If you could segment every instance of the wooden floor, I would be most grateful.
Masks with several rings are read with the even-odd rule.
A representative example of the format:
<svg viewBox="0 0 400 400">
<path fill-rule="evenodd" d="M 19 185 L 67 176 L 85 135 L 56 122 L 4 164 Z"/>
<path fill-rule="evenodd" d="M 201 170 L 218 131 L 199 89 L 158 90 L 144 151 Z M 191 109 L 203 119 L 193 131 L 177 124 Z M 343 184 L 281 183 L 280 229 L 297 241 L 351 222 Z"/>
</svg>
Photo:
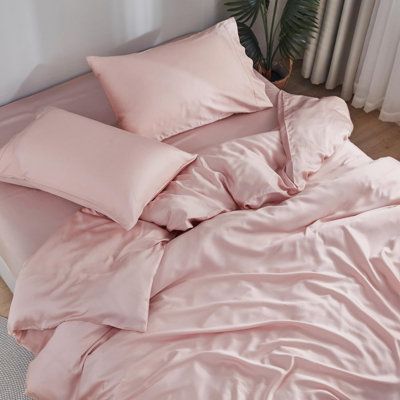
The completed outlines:
<svg viewBox="0 0 400 400">
<path fill-rule="evenodd" d="M 375 111 L 367 114 L 362 109 L 356 109 L 349 105 L 351 115 L 354 125 L 354 131 L 350 139 L 367 154 L 374 159 L 385 156 L 392 156 L 400 161 L 400 126 L 396 124 L 383 122 L 378 119 L 379 112 Z M 312 85 L 309 81 L 302 78 L 300 72 L 300 64 L 298 63 L 295 67 L 291 78 L 286 89 L 290 93 L 307 95 L 309 96 L 320 97 L 332 95 L 338 95 L 340 92 L 340 88 L 330 91 L 326 90 L 322 85 Z M 5 284 L 0 277 L 0 315 L 7 316 L 12 296 Z"/>
<path fill-rule="evenodd" d="M 9 309 L 12 297 L 12 295 L 8 288 L 2 279 L 0 277 L 0 315 L 6 317 L 8 316 Z"/>
</svg>

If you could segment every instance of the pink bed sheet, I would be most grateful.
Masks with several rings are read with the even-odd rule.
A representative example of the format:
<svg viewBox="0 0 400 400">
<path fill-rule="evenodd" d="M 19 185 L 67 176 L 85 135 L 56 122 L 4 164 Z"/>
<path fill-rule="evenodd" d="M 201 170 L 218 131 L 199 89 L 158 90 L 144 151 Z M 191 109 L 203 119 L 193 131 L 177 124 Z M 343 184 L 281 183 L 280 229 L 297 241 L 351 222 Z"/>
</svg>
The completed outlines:
<svg viewBox="0 0 400 400">
<path fill-rule="evenodd" d="M 338 99 L 316 100 L 289 96 L 281 93 L 279 131 L 286 160 L 282 168 L 272 169 L 284 180 L 290 198 L 278 203 L 267 203 L 257 210 L 237 210 L 220 214 L 177 236 L 150 222 L 142 222 L 130 232 L 125 232 L 114 223 L 102 217 L 79 212 L 41 247 L 20 274 L 9 320 L 9 329 L 19 341 L 37 354 L 29 369 L 28 390 L 35 398 L 82 399 L 271 399 L 358 400 L 373 399 L 398 400 L 400 391 L 400 265 L 399 261 L 400 247 L 400 163 L 390 157 L 372 161 L 361 153 L 356 158 L 345 150 L 351 124 L 344 102 Z M 241 175 L 229 169 L 228 175 L 240 181 Z M 247 188 L 253 182 L 246 180 L 243 184 Z"/>
<path fill-rule="evenodd" d="M 16 278 L 24 263 L 66 220 L 76 212 L 79 206 L 63 199 L 32 189 L 24 188 L 0 182 L 0 255 L 5 261 L 12 277 Z M 49 105 L 58 107 L 111 125 L 115 123 L 115 118 L 102 89 L 93 74 L 86 74 L 70 81 L 0 108 L 0 147 L 4 144 L 13 136 L 30 123 L 38 112 Z M 236 115 L 206 126 L 195 129 L 167 139 L 166 142 L 189 152 L 198 153 L 210 145 L 223 142 L 230 139 L 270 130 L 276 127 L 277 121 L 276 108 L 250 114 Z M 267 96 L 276 104 L 278 90 L 265 80 Z"/>
<path fill-rule="evenodd" d="M 6 267 L 12 277 L 16 278 L 25 261 L 43 244 L 46 239 L 72 215 L 79 209 L 77 205 L 52 195 L 32 189 L 24 188 L 0 182 L 0 255 L 6 263 Z M 114 116 L 99 84 L 92 74 L 87 74 L 34 95 L 0 107 L 0 146 L 4 145 L 13 136 L 27 126 L 44 107 L 52 105 L 110 124 L 115 122 Z"/>
</svg>

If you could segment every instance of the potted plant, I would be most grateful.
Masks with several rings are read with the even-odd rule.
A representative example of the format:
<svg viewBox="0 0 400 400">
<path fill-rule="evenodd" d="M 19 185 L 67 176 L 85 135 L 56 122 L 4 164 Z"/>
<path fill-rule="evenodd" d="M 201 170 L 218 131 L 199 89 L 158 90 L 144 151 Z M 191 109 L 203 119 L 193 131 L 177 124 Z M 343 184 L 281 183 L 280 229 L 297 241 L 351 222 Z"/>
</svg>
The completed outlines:
<svg viewBox="0 0 400 400">
<path fill-rule="evenodd" d="M 273 0 L 271 19 L 267 18 L 270 7 L 270 0 L 230 0 L 224 3 L 229 13 L 236 19 L 241 42 L 245 49 L 248 56 L 253 60 L 255 69 L 268 79 L 272 81 L 278 88 L 283 89 L 291 73 L 293 61 L 301 56 L 309 40 L 318 27 L 317 20 L 317 14 L 320 0 L 287 0 L 280 15 L 278 15 L 278 3 L 284 0 Z M 266 43 L 266 54 L 262 53 L 258 40 L 252 29 L 259 15 L 261 17 Z"/>
</svg>

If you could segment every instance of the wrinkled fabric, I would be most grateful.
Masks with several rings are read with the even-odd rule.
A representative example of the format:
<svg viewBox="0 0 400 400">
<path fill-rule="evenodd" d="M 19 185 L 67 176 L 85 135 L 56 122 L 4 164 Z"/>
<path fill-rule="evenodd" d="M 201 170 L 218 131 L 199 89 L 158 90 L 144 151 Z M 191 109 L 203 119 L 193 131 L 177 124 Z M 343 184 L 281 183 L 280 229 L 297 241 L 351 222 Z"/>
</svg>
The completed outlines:
<svg viewBox="0 0 400 400">
<path fill-rule="evenodd" d="M 197 223 L 211 218 L 224 212 L 250 208 L 257 209 L 268 203 L 281 202 L 305 187 L 305 183 L 309 176 L 319 170 L 324 160 L 332 155 L 335 151 L 349 136 L 353 128 L 346 104 L 337 98 L 333 97 L 318 99 L 290 95 L 282 91 L 278 97 L 278 111 L 280 131 L 266 132 L 243 138 L 235 139 L 207 149 L 201 156 L 173 180 L 164 191 L 145 207 L 141 219 L 166 227 L 169 231 L 177 230 L 184 231 L 191 228 Z"/>
<path fill-rule="evenodd" d="M 287 186 L 277 171 L 282 168 L 286 160 L 278 131 L 271 131 L 233 140 L 208 149 L 172 181 L 164 191 L 145 207 L 141 219 L 164 226 L 171 231 L 177 230 L 184 231 L 191 228 L 197 223 L 211 218 L 223 212 L 251 208 L 256 209 L 267 203 L 274 202 L 280 202 L 289 197 L 290 186 Z"/>
<path fill-rule="evenodd" d="M 78 205 L 48 193 L 19 186 L 0 182 L 0 253 L 5 262 L 4 270 L 0 259 L 0 272 L 8 285 L 14 290 L 16 279 L 25 262 L 38 250 L 40 246 L 80 208 Z M 23 99 L 14 102 L 0 108 L 0 146 L 4 145 L 11 138 L 27 126 L 42 109 L 50 105 L 111 125 L 116 123 L 114 115 L 107 101 L 104 93 L 97 79 L 90 73 Z M 277 125 L 276 104 L 279 91 L 275 86 L 256 72 L 257 77 L 265 84 L 265 91 L 274 106 L 265 110 L 248 114 L 236 114 L 216 122 L 193 129 L 166 139 L 166 143 L 193 154 L 197 154 L 209 146 L 236 138 L 276 129 Z"/>
<path fill-rule="evenodd" d="M 24 344 L 31 330 L 51 329 L 66 321 L 76 320 L 103 324 L 131 330 L 146 331 L 149 296 L 153 278 L 163 253 L 164 244 L 172 237 L 167 231 L 150 223 L 141 221 L 129 232 L 105 217 L 93 215 L 84 210 L 79 212 L 41 247 L 22 270 L 18 278 L 12 308 L 19 311 L 10 313 L 9 324 L 20 341 Z"/>
<path fill-rule="evenodd" d="M 282 142 L 288 157 L 285 168 L 288 177 L 295 186 L 300 190 L 304 189 L 307 180 L 309 176 L 319 170 L 324 160 L 332 155 L 341 143 L 349 137 L 353 127 L 346 103 L 333 96 L 320 99 L 302 96 L 294 96 L 282 91 L 278 98 L 278 119 Z"/>
<path fill-rule="evenodd" d="M 400 164 L 390 157 L 372 161 L 361 154 L 349 156 L 346 139 L 352 126 L 345 118 L 335 126 L 337 108 L 342 112 L 344 103 L 334 99 L 311 103 L 299 97 L 290 100 L 295 109 L 281 98 L 287 130 L 279 126 L 285 163 L 275 171 L 293 190 L 287 199 L 255 209 L 238 210 L 221 213 L 176 236 L 154 224 L 142 221 L 142 232 L 121 234 L 112 221 L 101 240 L 91 226 L 107 224 L 104 217 L 80 213 L 80 224 L 72 222 L 67 226 L 71 235 L 57 233 L 44 251 L 37 253 L 25 268 L 17 286 L 8 327 L 18 340 L 38 354 L 29 368 L 28 393 L 39 399 L 241 399 L 319 399 L 373 399 L 398 400 L 400 391 L 400 178 Z M 149 307 L 144 333 L 124 327 L 140 315 L 134 301 L 146 286 Z M 153 261 L 134 251 L 120 267 L 113 262 L 119 242 L 154 255 Z M 306 116 L 311 108 L 320 111 L 311 118 L 299 117 L 303 108 Z M 69 296 L 69 285 L 77 280 L 79 291 Z M 108 279 L 100 279 L 96 269 L 111 271 Z M 102 243 L 106 236 L 107 247 L 114 249 L 109 259 Z M 323 125 L 324 130 L 320 135 L 312 129 L 314 122 L 316 131 Z M 313 145 L 305 146 L 311 133 Z M 302 154 L 290 153 L 302 146 Z M 152 277 L 143 271 L 152 269 Z M 35 278 L 40 271 L 43 280 Z"/>
</svg>

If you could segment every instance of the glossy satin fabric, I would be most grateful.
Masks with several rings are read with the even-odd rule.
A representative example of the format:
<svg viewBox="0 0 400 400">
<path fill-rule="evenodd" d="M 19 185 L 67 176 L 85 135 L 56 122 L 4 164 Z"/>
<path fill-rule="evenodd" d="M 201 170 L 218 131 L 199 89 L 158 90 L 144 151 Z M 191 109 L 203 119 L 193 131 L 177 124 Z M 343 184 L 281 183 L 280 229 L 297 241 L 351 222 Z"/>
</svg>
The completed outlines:
<svg viewBox="0 0 400 400">
<path fill-rule="evenodd" d="M 79 209 L 78 205 L 45 192 L 0 182 L 0 254 L 6 262 L 12 276 L 16 279 L 23 265 L 45 241 Z M 0 146 L 4 145 L 7 141 L 33 121 L 36 114 L 49 105 L 55 106 L 111 125 L 115 124 L 115 117 L 96 78 L 91 73 L 82 76 L 29 97 L 20 100 L 0 108 Z M 165 142 L 188 152 L 200 153 L 209 146 L 229 140 L 277 128 L 276 107 L 254 113 L 234 115 L 219 121 L 168 138 Z M 275 106 L 277 103 L 277 88 L 260 75 L 257 76 L 264 82 L 266 93 Z"/>
<path fill-rule="evenodd" d="M 400 163 L 388 157 L 373 162 L 360 151 L 358 158 L 349 149 L 346 140 L 352 123 L 338 124 L 335 136 L 335 118 L 331 118 L 339 108 L 341 115 L 344 109 L 339 99 L 332 111 L 332 99 L 320 102 L 319 114 L 297 126 L 290 116 L 298 115 L 316 104 L 296 98 L 280 104 L 287 107 L 287 120 L 280 121 L 282 139 L 291 142 L 292 149 L 307 141 L 300 131 L 315 133 L 324 152 L 334 149 L 330 158 L 321 157 L 316 162 L 314 146 L 310 146 L 308 159 L 306 145 L 299 159 L 287 153 L 285 167 L 281 172 L 287 183 L 298 190 L 281 203 L 267 205 L 256 210 L 239 210 L 222 213 L 175 237 L 160 227 L 143 221 L 142 230 L 131 232 L 133 242 L 102 217 L 78 213 L 81 223 L 72 222 L 55 235 L 45 249 L 38 252 L 19 276 L 8 327 L 23 344 L 39 354 L 29 368 L 28 392 L 40 399 L 379 399 L 398 400 L 400 391 Z M 141 252 L 126 252 L 122 264 L 112 262 L 127 247 L 142 248 L 156 258 L 136 258 Z M 151 298 L 147 315 L 142 314 L 146 307 L 133 305 L 132 299 L 142 294 Z M 317 130 L 325 117 L 332 126 L 320 137 L 311 129 L 315 118 Z M 134 332 L 132 323 L 141 315 L 147 321 L 146 332 Z M 319 162 L 319 171 L 306 177 L 293 160 L 300 160 L 307 172 Z M 292 138 L 285 136 L 282 122 L 288 123 L 296 130 Z M 90 226 L 108 226 L 103 236 Z M 70 292 L 67 286 L 76 283 L 78 291 Z M 111 273 L 108 278 L 101 275 L 105 270 Z M 78 227 L 82 234 L 73 239 Z M 77 301 L 76 294 L 81 293 L 82 301 Z M 151 270 L 149 275 L 136 270 Z"/>
<path fill-rule="evenodd" d="M 278 114 L 280 131 L 268 132 L 229 141 L 210 148 L 173 180 L 164 191 L 145 207 L 141 219 L 166 227 L 171 231 L 177 230 L 184 231 L 193 227 L 195 223 L 204 221 L 224 212 L 250 208 L 256 209 L 268 204 L 281 202 L 304 188 L 306 181 L 310 175 L 319 170 L 323 161 L 332 155 L 336 149 L 351 134 L 352 126 L 345 103 L 334 97 L 319 99 L 291 95 L 281 92 L 279 96 Z"/>
<path fill-rule="evenodd" d="M 170 231 L 184 231 L 191 228 L 197 223 L 211 218 L 221 213 L 241 209 L 251 208 L 256 209 L 267 203 L 280 202 L 289 197 L 288 193 L 290 189 L 276 171 L 284 166 L 285 160 L 283 148 L 278 131 L 271 131 L 226 142 L 208 149 L 192 163 L 169 184 L 165 190 L 146 206 L 141 216 L 142 220 L 153 222 L 160 226 L 164 226 Z"/>
<path fill-rule="evenodd" d="M 48 108 L 36 117 L 35 121 L 27 127 L 0 149 L 0 181 L 40 189 L 94 210 L 109 217 L 128 230 L 136 224 L 146 204 L 150 201 L 187 165 L 195 159 L 196 155 L 184 152 L 172 146 L 137 135 L 131 135 L 122 130 L 58 108 Z"/>
<path fill-rule="evenodd" d="M 263 82 L 254 71 L 252 61 L 246 54 L 240 42 L 237 25 L 234 18 L 229 18 L 204 31 L 176 40 L 143 52 L 111 57 L 88 57 L 87 60 L 94 73 L 101 83 L 115 113 L 120 127 L 130 132 L 159 140 L 217 121 L 238 113 L 250 113 L 272 107 L 271 101 L 266 95 Z"/>
</svg>

